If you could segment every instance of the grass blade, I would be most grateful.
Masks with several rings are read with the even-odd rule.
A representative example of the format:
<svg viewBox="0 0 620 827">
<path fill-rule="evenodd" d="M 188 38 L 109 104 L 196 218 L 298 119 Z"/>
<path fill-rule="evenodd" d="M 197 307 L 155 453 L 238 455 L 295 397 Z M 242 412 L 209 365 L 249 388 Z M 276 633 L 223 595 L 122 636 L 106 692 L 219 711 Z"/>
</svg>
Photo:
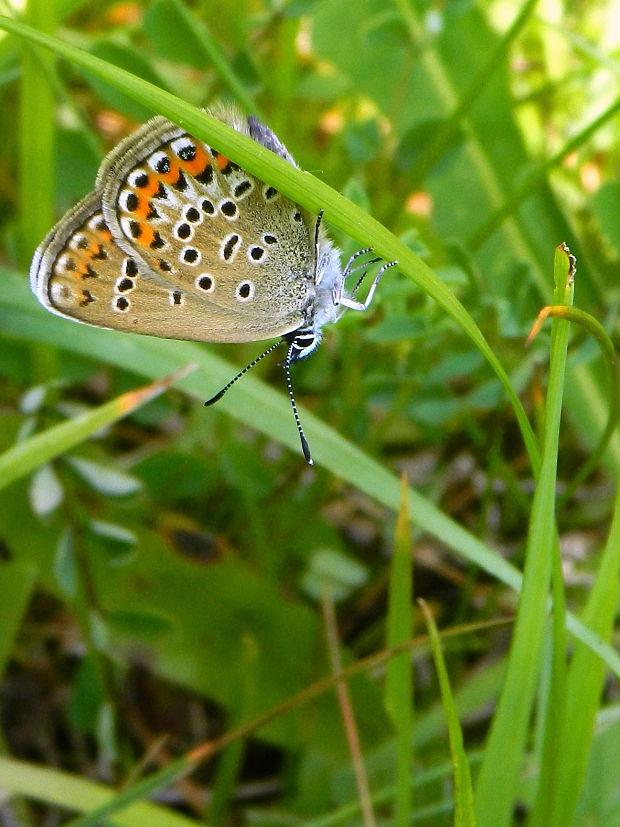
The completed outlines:
<svg viewBox="0 0 620 827">
<path fill-rule="evenodd" d="M 476 788 L 476 813 L 480 824 L 498 827 L 511 823 L 515 795 L 539 673 L 538 669 L 544 631 L 547 620 L 548 590 L 553 556 L 557 546 L 555 519 L 555 490 L 560 423 L 569 325 L 565 320 L 555 319 L 552 331 L 550 375 L 546 402 L 541 471 L 534 495 L 527 542 L 523 585 L 510 655 L 506 680 L 491 729 Z M 573 292 L 574 261 L 563 244 L 557 248 L 554 265 L 555 303 L 571 303 Z"/>
<path fill-rule="evenodd" d="M 450 742 L 450 746 L 454 775 L 454 824 L 458 827 L 475 827 L 476 823 L 472 785 L 468 759 L 464 747 L 462 732 L 445 662 L 443 656 L 439 634 L 431 612 L 425 601 L 419 600 L 425 617 L 429 634 L 447 722 Z"/>
<path fill-rule="evenodd" d="M 394 824 L 403 827 L 410 823 L 412 806 L 412 792 L 411 777 L 413 769 L 412 752 L 413 708 L 413 671 L 411 653 L 404 652 L 393 657 L 388 664 L 385 691 L 385 706 L 394 726 L 396 737 L 396 758 L 394 816 Z M 413 637 L 412 597 L 413 591 L 413 562 L 406 478 L 404 474 L 401 480 L 401 503 L 397 520 L 389 586 L 389 600 L 387 624 L 387 646 L 391 647 Z"/>
</svg>

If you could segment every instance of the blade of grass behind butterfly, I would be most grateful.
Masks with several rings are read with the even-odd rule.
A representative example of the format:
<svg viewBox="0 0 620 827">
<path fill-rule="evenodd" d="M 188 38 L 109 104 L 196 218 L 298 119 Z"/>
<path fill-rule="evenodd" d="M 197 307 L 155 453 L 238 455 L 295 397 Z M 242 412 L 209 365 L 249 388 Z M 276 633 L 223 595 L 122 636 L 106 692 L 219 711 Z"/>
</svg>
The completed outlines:
<svg viewBox="0 0 620 827">
<path fill-rule="evenodd" d="M 530 819 L 530 827 L 561 825 L 572 821 L 587 764 L 605 669 L 599 658 L 573 657 L 569 673 L 566 664 L 566 647 L 564 617 L 566 611 L 561 564 L 559 558 L 553 570 L 553 646 L 551 682 L 544 712 L 540 719 L 544 732 L 543 749 L 539 759 L 538 791 Z M 594 336 L 601 348 L 610 377 L 611 393 L 608 423 L 592 455 L 572 480 L 568 489 L 558 501 L 558 510 L 570 498 L 580 479 L 584 479 L 598 463 L 617 425 L 620 394 L 617 367 L 613 345 L 602 326 L 593 316 L 575 308 L 560 305 L 543 308 L 531 331 L 528 341 L 537 333 L 547 316 L 553 316 L 580 324 Z M 610 639 L 618 591 L 618 539 L 612 526 L 603 560 L 598 570 L 595 588 L 590 592 L 586 614 L 590 613 L 591 624 L 604 639 Z M 558 747 L 563 738 L 567 739 L 564 746 Z M 567 706 L 570 692 L 571 707 Z"/>
<path fill-rule="evenodd" d="M 170 33 L 174 32 L 174 42 L 178 45 L 177 52 L 183 50 L 186 56 L 188 51 L 196 57 L 191 63 L 196 66 L 200 61 L 204 67 L 211 65 L 221 80 L 248 114 L 253 113 L 262 119 L 262 113 L 243 83 L 237 75 L 204 21 L 198 21 L 180 0 L 158 0 L 148 4 L 145 10 L 144 26 L 151 40 L 160 47 L 160 54 L 174 60 L 177 55 L 167 56 L 166 47 L 170 40 Z"/>
<path fill-rule="evenodd" d="M 527 345 L 536 336 L 548 316 L 564 318 L 580 325 L 592 335 L 599 345 L 609 377 L 610 393 L 607 422 L 596 446 L 584 464 L 573 476 L 558 503 L 558 507 L 564 505 L 573 495 L 582 481 L 597 467 L 610 442 L 618 425 L 620 414 L 620 376 L 617 365 L 614 344 L 602 325 L 594 316 L 576 308 L 561 306 L 547 306 L 541 310 L 527 339 Z"/>
<path fill-rule="evenodd" d="M 23 43 L 21 52 L 21 75 L 19 109 L 19 163 L 18 170 L 20 202 L 17 251 L 20 262 L 26 266 L 34 249 L 54 222 L 54 167 L 56 126 L 55 121 L 55 97 L 53 84 L 48 81 L 52 61 L 49 55 L 33 48 L 29 43 Z M 49 32 L 53 31 L 56 20 L 56 4 L 40 0 L 33 0 L 26 5 L 25 16 L 29 23 L 38 29 Z M 55 351 L 38 349 L 31 351 L 38 375 L 47 376 L 55 374 L 57 355 Z"/>
<path fill-rule="evenodd" d="M 144 377 L 157 378 L 194 361 L 199 369 L 178 385 L 193 398 L 203 401 L 209 389 L 221 387 L 235 371 L 234 367 L 208 349 L 194 343 L 170 341 L 74 325 L 71 337 L 66 336 L 67 321 L 46 312 L 35 302 L 24 279 L 7 271 L 0 270 L 4 290 L 0 291 L 0 330 L 27 340 L 45 342 L 65 350 L 87 356 L 106 364 L 113 364 Z M 300 413 L 312 444 L 317 463 L 394 511 L 398 511 L 400 499 L 400 482 L 392 473 L 302 407 Z M 299 452 L 298 436 L 290 415 L 289 398 L 249 374 L 232 395 L 228 393 L 218 404 L 220 409 L 293 450 Z M 419 527 L 438 538 L 455 553 L 517 591 L 521 585 L 521 574 L 498 554 L 440 511 L 434 504 L 410 487 L 409 505 Z M 614 672 L 620 676 L 620 658 L 614 649 L 590 632 L 570 614 L 567 622 L 570 630 L 600 655 Z"/>
<path fill-rule="evenodd" d="M 396 738 L 395 796 L 393 806 L 393 823 L 399 827 L 404 827 L 410 823 L 413 800 L 411 780 L 413 769 L 412 743 L 413 737 L 413 670 L 411 653 L 404 652 L 393 657 L 388 663 L 385 690 L 385 706 L 394 726 Z M 387 627 L 387 646 L 389 647 L 413 637 L 412 597 L 413 593 L 413 562 L 409 515 L 408 486 L 404 473 L 401 479 L 401 502 L 397 520 L 390 573 Z"/>
<path fill-rule="evenodd" d="M 125 93 L 179 124 L 227 155 L 261 180 L 268 181 L 299 204 L 316 212 L 324 210 L 326 219 L 364 245 L 370 244 L 385 261 L 398 261 L 400 271 L 431 296 L 459 325 L 483 354 L 500 380 L 512 404 L 534 472 L 538 473 L 540 459 L 538 445 L 520 400 L 502 365 L 471 316 L 452 292 L 419 257 L 380 223 L 323 182 L 306 172 L 297 169 L 269 150 L 195 107 L 139 78 L 62 41 L 42 34 L 7 18 L 0 17 L 0 27 L 49 48 L 110 83 L 123 89 Z"/>
<path fill-rule="evenodd" d="M 47 81 L 46 77 L 51 60 L 49 55 L 34 49 L 29 43 L 23 43 L 21 62 L 20 102 L 19 117 L 19 178 L 20 204 L 19 250 L 22 263 L 29 262 L 32 251 L 53 224 L 54 204 L 55 97 L 53 88 Z M 44 0 L 30 0 L 26 6 L 25 17 L 31 25 L 43 31 L 51 32 L 56 24 L 55 3 Z"/>
</svg>

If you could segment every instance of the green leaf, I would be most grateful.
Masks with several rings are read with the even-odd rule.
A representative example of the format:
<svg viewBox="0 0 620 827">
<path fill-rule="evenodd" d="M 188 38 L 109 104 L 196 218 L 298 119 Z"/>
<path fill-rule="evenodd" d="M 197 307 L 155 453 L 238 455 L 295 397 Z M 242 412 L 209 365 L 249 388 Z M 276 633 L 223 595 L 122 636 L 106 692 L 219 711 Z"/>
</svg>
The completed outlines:
<svg viewBox="0 0 620 827">
<path fill-rule="evenodd" d="M 66 461 L 82 478 L 92 488 L 108 496 L 127 496 L 137 492 L 141 487 L 140 481 L 134 477 L 95 462 L 79 457 L 66 457 Z"/>
<path fill-rule="evenodd" d="M 54 573 L 57 581 L 62 591 L 67 597 L 72 598 L 76 596 L 78 585 L 78 573 L 76 564 L 74 543 L 71 531 L 66 527 L 61 534 L 54 552 Z"/>
<path fill-rule="evenodd" d="M 46 464 L 37 469 L 32 478 L 29 492 L 31 505 L 34 513 L 41 517 L 48 515 L 59 507 L 64 497 L 64 491 L 56 473 L 51 465 Z"/>
<path fill-rule="evenodd" d="M 310 559 L 308 569 L 301 579 L 300 586 L 305 592 L 316 600 L 320 599 L 326 588 L 328 589 L 332 599 L 336 601 L 345 599 L 366 582 L 368 577 L 367 569 L 357 561 L 350 558 L 339 552 L 329 549 L 323 549 L 315 552 Z"/>
</svg>

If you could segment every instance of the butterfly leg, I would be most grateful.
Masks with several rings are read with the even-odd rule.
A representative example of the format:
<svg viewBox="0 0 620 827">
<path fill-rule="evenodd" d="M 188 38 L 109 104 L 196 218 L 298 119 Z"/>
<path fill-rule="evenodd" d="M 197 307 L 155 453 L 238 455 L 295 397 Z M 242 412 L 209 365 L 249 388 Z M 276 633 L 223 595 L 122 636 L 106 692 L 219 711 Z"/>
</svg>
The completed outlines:
<svg viewBox="0 0 620 827">
<path fill-rule="evenodd" d="M 339 304 L 346 308 L 358 311 L 365 311 L 371 304 L 377 286 L 383 274 L 390 268 L 398 264 L 397 260 L 382 265 L 377 272 L 370 287 L 369 291 L 364 302 L 357 301 L 353 299 L 342 295 L 334 297 L 334 303 Z M 363 275 L 354 289 L 357 290 L 364 276 Z"/>
</svg>

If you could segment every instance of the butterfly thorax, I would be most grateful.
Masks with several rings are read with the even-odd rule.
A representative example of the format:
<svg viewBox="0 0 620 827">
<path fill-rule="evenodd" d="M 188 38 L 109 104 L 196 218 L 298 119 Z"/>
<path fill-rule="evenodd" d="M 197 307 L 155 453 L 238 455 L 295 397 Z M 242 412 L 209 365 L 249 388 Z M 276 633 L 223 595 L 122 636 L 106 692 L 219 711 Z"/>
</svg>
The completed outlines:
<svg viewBox="0 0 620 827">
<path fill-rule="evenodd" d="M 283 337 L 290 344 L 290 361 L 298 361 L 307 357 L 314 351 L 321 341 L 323 324 L 336 322 L 342 312 L 339 303 L 342 293 L 343 277 L 340 259 L 340 251 L 324 236 L 318 244 L 314 290 L 311 301 L 307 309 L 307 323 Z"/>
<path fill-rule="evenodd" d="M 340 251 L 329 239 L 323 238 L 318 245 L 315 283 L 316 291 L 312 311 L 312 317 L 310 327 L 320 329 L 324 324 L 336 322 L 342 313 L 339 305 L 343 287 L 343 277 Z"/>
</svg>

